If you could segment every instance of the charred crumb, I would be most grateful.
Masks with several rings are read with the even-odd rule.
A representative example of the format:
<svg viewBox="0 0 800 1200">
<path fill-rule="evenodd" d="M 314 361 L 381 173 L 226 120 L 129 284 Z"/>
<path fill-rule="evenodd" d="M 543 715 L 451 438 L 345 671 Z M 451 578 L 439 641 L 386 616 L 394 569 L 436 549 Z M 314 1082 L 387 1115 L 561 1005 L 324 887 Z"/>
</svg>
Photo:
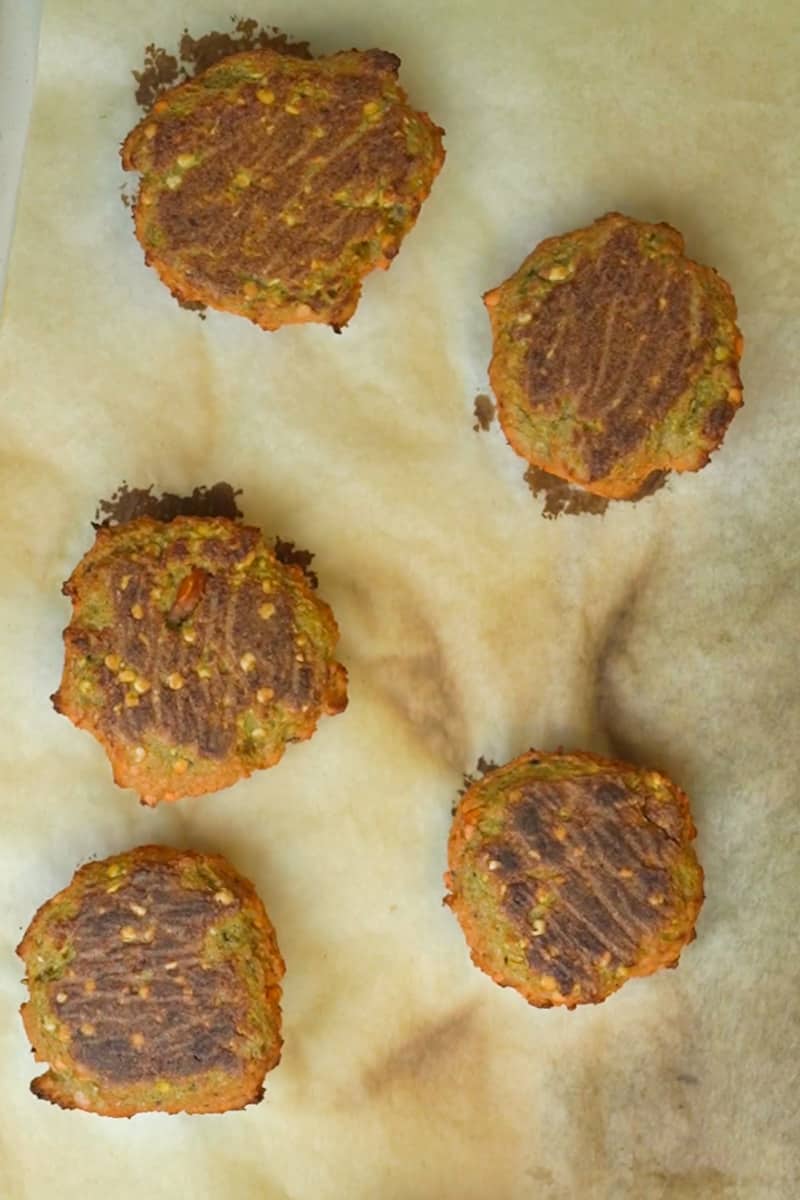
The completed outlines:
<svg viewBox="0 0 800 1200">
<path fill-rule="evenodd" d="M 458 790 L 457 795 L 451 805 L 451 813 L 454 815 L 458 806 L 459 801 L 476 781 L 478 777 L 469 773 L 462 774 L 462 785 Z"/>
<path fill-rule="evenodd" d="M 130 488 L 124 480 L 109 500 L 100 499 L 92 524 L 94 529 L 117 526 L 144 516 L 160 521 L 169 522 L 178 516 L 225 517 L 232 520 L 241 519 L 243 515 L 236 501 L 243 491 L 221 481 L 209 487 L 203 485 L 196 487 L 189 496 L 180 496 L 173 493 L 153 494 L 153 485 L 144 488 Z"/>
<path fill-rule="evenodd" d="M 149 110 L 161 94 L 176 83 L 180 77 L 180 70 L 177 58 L 152 43 L 145 46 L 144 61 L 141 70 L 133 70 L 132 73 L 137 85 L 135 92 L 136 103 L 145 111 Z"/>
<path fill-rule="evenodd" d="M 473 430 L 477 432 L 482 431 L 488 431 L 492 424 L 495 417 L 495 407 L 491 399 L 487 394 L 482 393 L 475 396 L 474 407 L 474 415 L 477 421 L 473 426 Z"/>
<path fill-rule="evenodd" d="M 312 56 L 308 43 L 293 41 L 275 26 L 262 25 L 254 18 L 241 18 L 234 15 L 230 18 L 233 28 L 229 32 L 213 31 L 196 39 L 184 28 L 177 54 L 170 54 L 166 49 L 149 44 L 145 49 L 142 69 L 131 71 L 136 83 L 135 97 L 137 104 L 145 111 L 149 111 L 160 96 L 172 87 L 186 81 L 229 55 L 248 50 L 272 49 L 280 53 L 309 60 Z"/>
<path fill-rule="evenodd" d="M 657 470 L 652 472 L 643 483 L 639 491 L 627 501 L 630 503 L 634 503 L 651 495 L 665 487 L 669 478 L 670 472 Z"/>
<path fill-rule="evenodd" d="M 308 42 L 294 42 L 276 26 L 261 25 L 256 19 L 232 16 L 233 32 L 213 32 L 194 39 L 185 28 L 180 44 L 179 56 L 188 77 L 207 69 L 223 58 L 241 51 L 271 49 L 279 53 L 303 59 L 313 58 Z"/>
<path fill-rule="evenodd" d="M 497 769 L 498 764 L 491 759 L 487 759 L 481 755 L 478 759 L 473 773 L 466 773 L 462 776 L 463 784 L 458 793 L 458 798 L 461 798 L 469 789 L 473 785 L 488 774 Z M 457 800 L 452 805 L 452 812 L 454 813 L 457 806 Z"/>
<path fill-rule="evenodd" d="M 585 491 L 537 467 L 530 466 L 523 476 L 534 498 L 545 500 L 541 515 L 546 519 L 555 519 L 562 515 L 578 515 L 583 514 L 604 515 L 610 503 L 608 499 Z"/>
<path fill-rule="evenodd" d="M 310 564 L 315 556 L 313 552 L 297 548 L 293 541 L 285 541 L 276 535 L 274 542 L 274 551 L 276 559 L 284 565 L 289 566 L 298 566 L 303 572 L 310 586 L 314 589 L 318 588 L 319 581 L 317 575 L 311 568 Z"/>
<path fill-rule="evenodd" d="M 533 496 L 544 501 L 542 516 L 546 519 L 554 519 L 563 515 L 604 515 L 612 501 L 606 498 L 587 491 L 539 468 L 530 466 L 523 476 Z M 653 494 L 665 486 L 670 473 L 666 471 L 654 471 L 645 481 L 636 495 L 616 501 L 616 503 L 635 503 Z"/>
<path fill-rule="evenodd" d="M 175 296 L 180 307 L 188 311 L 195 312 L 201 320 L 206 320 L 207 306 L 203 303 L 199 301 L 195 301 L 184 299 L 179 296 Z"/>
</svg>

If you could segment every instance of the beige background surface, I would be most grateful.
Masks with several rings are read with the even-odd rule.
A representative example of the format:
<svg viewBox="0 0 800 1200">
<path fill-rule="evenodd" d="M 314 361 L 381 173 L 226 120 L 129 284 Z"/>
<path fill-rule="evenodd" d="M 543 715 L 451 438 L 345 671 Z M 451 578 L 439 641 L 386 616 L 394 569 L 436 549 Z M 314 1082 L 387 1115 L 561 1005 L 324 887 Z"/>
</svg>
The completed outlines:
<svg viewBox="0 0 800 1200">
<path fill-rule="evenodd" d="M 0 771 L 0 1196 L 5 1200 L 195 1200 L 573 1200 L 788 1200 L 800 1194 L 798 874 L 798 412 L 798 15 L 792 3 L 415 3 L 405 0 L 251 4 L 250 11 L 325 50 L 378 45 L 399 52 L 411 98 L 447 128 L 448 163 L 392 271 L 368 281 L 359 313 L 341 338 L 320 327 L 265 334 L 235 318 L 182 312 L 143 264 L 121 196 L 116 147 L 137 117 L 129 75 L 149 41 L 173 46 L 185 22 L 196 33 L 226 25 L 227 4 L 50 0 L 45 16 L 37 92 L 0 339 L 0 566 Z M 50 710 L 68 607 L 58 587 L 90 542 L 95 505 L 122 481 L 180 491 L 224 478 L 243 488 L 246 518 L 316 551 L 322 594 L 335 606 L 352 683 L 350 708 L 272 770 L 221 794 L 151 813 L 113 786 L 101 748 Z M 24 993 L 13 948 L 38 903 L 67 882 L 77 863 L 151 839 L 220 850 L 258 883 L 286 954 L 285 1055 L 262 1104 L 241 1114 L 203 1118 L 146 1116 L 119 1123 L 47 1107 L 27 1092 L 34 1066 L 16 1014 Z M 736 289 L 745 339 L 745 405 L 712 465 L 636 506 L 613 505 L 606 516 L 543 520 L 499 431 L 472 432 L 472 398 L 484 388 L 490 334 L 480 300 L 542 237 L 584 223 L 612 207 L 679 226 L 693 255 L 718 267 Z M 614 751 L 669 771 L 692 795 L 709 898 L 679 970 L 631 984 L 599 1009 L 536 1012 L 471 968 L 456 922 L 440 905 L 448 813 L 461 777 L 482 753 L 502 761 L 529 744 Z"/>
</svg>

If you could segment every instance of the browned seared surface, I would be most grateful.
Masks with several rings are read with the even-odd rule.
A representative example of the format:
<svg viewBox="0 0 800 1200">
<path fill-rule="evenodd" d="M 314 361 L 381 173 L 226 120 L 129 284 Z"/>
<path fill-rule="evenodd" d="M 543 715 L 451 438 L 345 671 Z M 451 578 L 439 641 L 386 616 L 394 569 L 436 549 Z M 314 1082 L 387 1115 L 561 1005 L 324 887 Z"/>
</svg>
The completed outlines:
<svg viewBox="0 0 800 1200">
<path fill-rule="evenodd" d="M 18 950 L 26 963 L 30 1000 L 23 1007 L 23 1019 L 38 1060 L 51 1062 L 50 1070 L 32 1082 L 34 1094 L 65 1107 L 79 1107 L 106 1115 L 127 1116 L 139 1111 L 223 1111 L 260 1100 L 264 1075 L 280 1058 L 280 981 L 284 968 L 270 923 L 254 890 L 223 858 L 148 846 L 80 868 L 69 887 L 39 909 Z"/>
<path fill-rule="evenodd" d="M 279 760 L 288 741 L 310 738 L 321 714 L 341 712 L 346 703 L 346 674 L 333 655 L 339 631 L 328 606 L 313 594 L 301 568 L 280 563 L 257 529 L 223 518 L 179 517 L 165 524 L 145 517 L 120 526 L 99 529 L 96 542 L 64 586 L 73 601 L 73 620 L 65 632 L 65 668 L 54 706 L 80 726 L 89 729 L 106 747 L 118 784 L 136 788 L 148 804 L 216 790 Z"/>
<path fill-rule="evenodd" d="M 414 222 L 443 161 L 441 131 L 426 116 L 411 109 L 397 81 L 399 58 L 383 51 L 349 51 L 309 61 L 265 48 L 229 56 L 163 96 L 124 142 L 123 166 L 143 174 L 135 212 L 136 229 L 148 261 L 178 298 L 241 314 L 268 330 L 289 323 L 316 321 L 342 327 L 355 310 L 363 276 L 376 267 L 387 268 Z"/>
<path fill-rule="evenodd" d="M 85 904 L 68 926 L 73 955 L 71 981 L 49 985 L 61 1019 L 73 1031 L 73 1053 L 77 1065 L 121 1081 L 194 1073 L 199 1060 L 207 1068 L 231 1069 L 236 1063 L 232 1048 L 243 1005 L 215 1005 L 215 997 L 234 991 L 235 971 L 229 964 L 204 968 L 200 966 L 203 938 L 220 910 L 207 890 L 185 890 L 168 863 L 162 862 L 140 868 L 123 891 L 103 898 L 101 905 Z M 125 1027 L 130 1023 L 147 1033 L 128 1035 Z"/>
<path fill-rule="evenodd" d="M 532 751 L 474 783 L 465 794 L 455 816 L 449 847 L 449 902 L 462 925 L 475 962 L 501 984 L 515 987 L 534 1005 L 598 1003 L 633 975 L 644 975 L 676 962 L 682 948 L 694 935 L 694 922 L 702 900 L 702 873 L 691 845 L 695 832 L 685 795 L 659 773 L 585 754 L 542 754 Z"/>
<path fill-rule="evenodd" d="M 713 271 L 684 257 L 682 235 L 667 225 L 651 225 L 611 213 L 588 228 L 542 242 L 509 280 L 486 296 L 495 338 L 490 374 L 502 425 L 513 447 L 536 466 L 609 498 L 635 498 L 655 471 L 700 469 L 720 442 L 742 398 L 738 366 L 741 349 L 734 299 L 727 284 Z"/>
</svg>

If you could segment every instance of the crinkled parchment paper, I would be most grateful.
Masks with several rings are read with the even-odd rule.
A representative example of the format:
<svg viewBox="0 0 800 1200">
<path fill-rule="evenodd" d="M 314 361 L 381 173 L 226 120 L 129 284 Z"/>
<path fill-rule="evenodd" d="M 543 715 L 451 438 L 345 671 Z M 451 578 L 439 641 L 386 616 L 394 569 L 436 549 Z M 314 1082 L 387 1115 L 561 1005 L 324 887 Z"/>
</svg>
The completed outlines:
<svg viewBox="0 0 800 1200">
<path fill-rule="evenodd" d="M 131 76 L 148 42 L 174 47 L 185 24 L 195 33 L 227 27 L 231 10 L 217 2 L 49 0 L 44 17 L 38 79 L 0 337 L 2 836 L 0 855 L 0 1196 L 5 1200 L 227 1200 L 746 1200 L 798 1197 L 798 908 L 800 901 L 798 794 L 798 295 L 798 17 L 792 3 L 420 2 L 401 0 L 252 4 L 253 14 L 324 51 L 377 45 L 400 53 L 409 95 L 447 128 L 447 164 L 391 272 L 368 279 L 360 311 L 342 336 L 311 326 L 269 335 L 235 317 L 182 311 L 143 263 L 121 195 L 117 145 L 137 118 Z M 223 478 L 239 488 L 246 519 L 314 551 L 321 592 L 335 607 L 351 677 L 351 707 L 278 765 L 225 792 L 152 812 L 115 787 L 100 747 L 51 710 L 68 607 L 58 588 L 90 541 L 96 505 L 122 482 L 182 493 Z M 256 882 L 275 922 L 287 963 L 284 1057 L 260 1106 L 216 1118 L 145 1116 L 121 1123 L 48 1107 L 27 1092 L 34 1065 L 16 1013 L 23 996 L 14 946 L 35 908 L 83 862 L 151 839 L 221 851 Z M 745 339 L 745 404 L 711 466 L 636 505 L 545 521 L 497 427 L 474 433 L 473 398 L 485 389 L 490 340 L 480 293 L 509 274 L 539 238 L 585 223 L 611 207 L 680 227 L 691 255 L 715 265 L 735 287 Z M 501 761 L 531 745 L 616 752 L 667 770 L 692 795 L 709 898 L 679 970 L 630 984 L 598 1009 L 537 1012 L 475 971 L 441 893 L 451 801 L 480 754 Z"/>
</svg>

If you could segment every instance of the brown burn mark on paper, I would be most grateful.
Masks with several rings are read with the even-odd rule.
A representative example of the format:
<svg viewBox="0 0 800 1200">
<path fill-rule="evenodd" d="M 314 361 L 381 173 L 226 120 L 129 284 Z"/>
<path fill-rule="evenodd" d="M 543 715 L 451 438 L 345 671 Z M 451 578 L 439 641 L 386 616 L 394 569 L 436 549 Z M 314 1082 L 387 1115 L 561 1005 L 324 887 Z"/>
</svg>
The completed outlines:
<svg viewBox="0 0 800 1200">
<path fill-rule="evenodd" d="M 382 1056 L 378 1061 L 363 1072 L 362 1080 L 365 1092 L 370 1099 L 376 1099 L 395 1087 L 416 1089 L 431 1081 L 431 1077 L 443 1073 L 447 1062 L 457 1056 L 470 1053 L 470 1044 L 474 1037 L 476 1014 L 472 1003 L 457 1008 L 434 1020 L 420 1022 L 418 1027 L 411 1030 Z"/>
<path fill-rule="evenodd" d="M 453 766 L 461 760 L 466 733 L 462 704 L 456 684 L 448 667 L 445 655 L 435 632 L 427 623 L 421 620 L 415 633 L 420 640 L 402 652 L 385 655 L 376 665 L 375 676 L 378 684 L 404 719 L 408 721 L 430 753 Z"/>
<path fill-rule="evenodd" d="M 629 581 L 619 601 L 609 612 L 604 630 L 598 638 L 594 667 L 594 707 L 597 727 L 604 736 L 612 754 L 621 760 L 633 762 L 646 762 L 660 770 L 653 747 L 642 746 L 638 735 L 639 723 L 629 718 L 629 714 L 635 711 L 635 693 L 644 684 L 630 647 L 638 622 L 638 612 L 643 596 L 655 581 L 657 564 L 661 547 L 658 539 L 653 542 L 644 558 Z"/>
<path fill-rule="evenodd" d="M 110 498 L 99 500 L 92 526 L 96 529 L 117 526 L 142 517 L 148 517 L 157 521 L 168 522 L 179 516 L 190 516 L 207 518 L 222 517 L 232 520 L 239 520 L 244 517 L 236 499 L 242 495 L 242 490 L 222 480 L 209 487 L 201 485 L 194 488 L 191 494 L 182 496 L 172 492 L 156 493 L 152 484 L 145 488 L 130 488 L 124 480 Z M 318 587 L 318 578 L 310 565 L 315 556 L 312 552 L 298 548 L 293 541 L 287 541 L 275 535 L 273 548 L 276 559 L 283 564 L 299 566 L 312 589 Z"/>
<path fill-rule="evenodd" d="M 311 568 L 311 563 L 315 556 L 313 552 L 297 548 L 293 541 L 285 541 L 277 536 L 274 541 L 274 553 L 279 562 L 285 565 L 292 565 L 300 567 L 310 586 L 315 590 L 318 586 L 318 578 L 316 574 Z"/>
<path fill-rule="evenodd" d="M 570 1093 L 580 1097 L 579 1117 L 571 1126 L 571 1152 L 564 1166 L 566 1191 L 555 1193 L 554 1197 L 593 1197 L 599 1180 L 603 1180 L 609 1196 L 635 1200 L 730 1200 L 737 1195 L 732 1176 L 701 1164 L 706 1156 L 702 1127 L 688 1118 L 698 1100 L 688 1109 L 685 1084 L 676 1082 L 675 1063 L 686 1055 L 688 1061 L 702 1056 L 702 1037 L 685 995 L 679 990 L 665 990 L 660 997 L 660 1021 L 652 1028 L 632 1029 L 624 1064 L 615 1054 L 616 1038 L 611 1037 L 602 1010 L 583 1014 L 589 1019 L 580 1038 L 580 1051 L 569 1064 Z M 618 1095 L 633 1086 L 638 1100 L 628 1111 L 629 1144 L 636 1147 L 628 1163 L 610 1155 Z M 652 1112 L 657 1110 L 680 1131 L 681 1154 L 673 1169 L 663 1167 L 661 1148 L 652 1146 Z M 565 1069 L 554 1061 L 555 1070 Z"/>
<path fill-rule="evenodd" d="M 630 730 L 621 726 L 617 692 L 615 665 L 627 658 L 627 645 L 635 623 L 635 611 L 639 601 L 649 566 L 649 562 L 630 581 L 620 601 L 610 612 L 604 633 L 598 640 L 594 672 L 594 704 L 597 723 L 614 755 L 626 761 L 636 761 L 637 751 L 630 736 Z"/>
<path fill-rule="evenodd" d="M 166 49 L 150 44 L 146 46 L 142 68 L 131 71 L 137 84 L 135 94 L 137 103 L 145 112 L 150 110 L 157 99 L 168 89 L 193 77 L 227 56 L 249 50 L 272 49 L 280 53 L 306 59 L 313 57 L 306 42 L 294 42 L 276 27 L 261 25 L 256 19 L 231 16 L 232 29 L 225 31 L 212 31 L 195 39 L 185 28 L 177 52 L 171 55 Z"/>
<path fill-rule="evenodd" d="M 408 1148 L 416 1159 L 408 1172 L 396 1155 L 391 1178 L 399 1190 L 377 1186 L 369 1196 L 435 1197 L 470 1196 L 544 1200 L 551 1194 L 533 1190 L 520 1180 L 520 1137 L 526 1146 L 525 1159 L 531 1158 L 525 1131 L 525 1096 L 497 1084 L 498 1063 L 507 1057 L 508 1042 L 501 1022 L 493 1021 L 476 988 L 471 999 L 445 999 L 440 1009 L 416 1011 L 411 992 L 402 991 L 385 1036 L 377 1045 L 366 1046 L 349 1092 L 342 1099 L 355 1111 L 390 1124 L 393 1148 Z M 419 1163 L 447 1161 L 451 1187 L 441 1181 L 430 1191 L 420 1184 Z M 502 1103 L 509 1098 L 514 1111 L 509 1115 Z M 471 1181 L 465 1191 L 462 1180 Z M 464 971 L 473 971 L 467 961 Z"/>
<path fill-rule="evenodd" d="M 369 582 L 351 577 L 348 582 L 354 622 L 359 629 L 358 645 L 350 650 L 360 661 L 382 699 L 391 706 L 430 755 L 443 761 L 459 774 L 471 754 L 462 697 L 442 642 L 439 625 L 407 576 L 388 566 L 382 570 L 379 559 L 374 562 Z"/>
</svg>

